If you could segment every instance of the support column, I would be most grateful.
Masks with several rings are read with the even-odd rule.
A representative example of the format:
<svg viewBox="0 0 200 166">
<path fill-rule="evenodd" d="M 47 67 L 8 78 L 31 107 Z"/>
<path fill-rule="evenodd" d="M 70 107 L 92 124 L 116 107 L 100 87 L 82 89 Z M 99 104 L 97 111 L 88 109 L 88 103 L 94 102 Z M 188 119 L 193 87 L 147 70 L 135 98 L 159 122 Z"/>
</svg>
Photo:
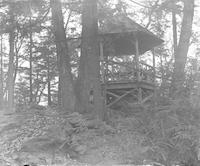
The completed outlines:
<svg viewBox="0 0 200 166">
<path fill-rule="evenodd" d="M 153 65 L 153 83 L 154 87 L 153 98 L 154 106 L 156 106 L 156 68 L 155 55 L 155 48 L 153 48 L 152 51 Z"/>
<path fill-rule="evenodd" d="M 100 52 L 100 58 L 101 66 L 102 78 L 102 82 L 104 85 L 105 81 L 105 67 L 104 63 L 105 59 L 104 61 L 103 48 L 103 44 L 101 40 L 99 44 Z"/>
<path fill-rule="evenodd" d="M 103 41 L 100 41 L 99 45 L 100 51 L 100 61 L 102 64 L 101 63 L 102 67 L 101 65 L 102 79 L 102 90 L 103 106 L 103 120 L 107 120 L 108 116 L 107 118 L 107 100 L 106 96 L 107 92 L 107 55 L 106 57 L 104 56 Z"/>
<path fill-rule="evenodd" d="M 139 84 L 141 80 L 140 73 L 139 58 L 140 53 L 139 52 L 139 44 L 137 36 L 135 35 L 136 38 L 135 43 L 135 49 L 136 51 L 135 56 L 136 70 L 136 80 L 138 84 L 138 87 L 139 85 Z M 142 91 L 141 87 L 139 87 L 138 88 L 138 102 L 141 103 L 142 99 Z"/>
</svg>

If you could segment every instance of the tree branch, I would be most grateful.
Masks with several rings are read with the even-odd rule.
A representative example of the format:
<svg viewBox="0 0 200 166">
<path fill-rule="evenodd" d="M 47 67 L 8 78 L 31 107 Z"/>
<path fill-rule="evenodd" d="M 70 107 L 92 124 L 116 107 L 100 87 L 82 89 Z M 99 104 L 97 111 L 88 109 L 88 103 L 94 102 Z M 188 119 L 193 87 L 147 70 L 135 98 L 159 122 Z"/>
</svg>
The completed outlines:
<svg viewBox="0 0 200 166">
<path fill-rule="evenodd" d="M 153 14 L 156 10 L 157 9 L 159 0 L 157 0 L 153 6 L 152 6 L 149 16 L 149 20 L 146 26 L 144 27 L 147 28 L 148 28 L 152 21 L 152 16 Z"/>
</svg>

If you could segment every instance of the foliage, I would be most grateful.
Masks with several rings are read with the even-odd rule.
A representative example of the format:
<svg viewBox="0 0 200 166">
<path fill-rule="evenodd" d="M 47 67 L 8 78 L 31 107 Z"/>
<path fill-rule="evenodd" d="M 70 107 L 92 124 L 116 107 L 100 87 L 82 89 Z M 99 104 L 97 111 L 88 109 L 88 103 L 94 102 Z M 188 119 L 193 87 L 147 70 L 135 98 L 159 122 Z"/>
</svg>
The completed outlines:
<svg viewBox="0 0 200 166">
<path fill-rule="evenodd" d="M 93 164 L 111 162 L 121 163 L 136 162 L 141 161 L 142 154 L 148 149 L 142 145 L 142 136 L 135 132 L 129 131 L 125 128 L 108 125 L 106 123 L 96 119 L 83 116 L 77 113 L 69 114 L 61 114 L 55 110 L 51 109 L 43 110 L 27 109 L 11 117 L 15 117 L 12 123 L 6 124 L 1 128 L 1 158 L 13 164 L 23 164 L 27 162 L 43 163 L 60 162 L 65 162 L 73 161 L 70 159 L 75 159 L 79 161 Z"/>
<path fill-rule="evenodd" d="M 68 114 L 64 114 L 54 109 L 41 109 L 41 107 L 32 106 L 12 116 L 8 115 L 4 117 L 5 121 L 1 123 L 1 158 L 13 163 L 23 164 L 26 161 L 47 164 L 53 161 L 57 163 L 65 163 L 70 162 L 74 159 L 82 163 L 99 164 L 105 165 L 107 163 L 142 163 L 144 160 L 158 162 L 166 165 L 176 163 L 198 162 L 199 144 L 199 132 L 200 128 L 199 123 L 199 108 L 193 106 L 192 100 L 185 97 L 180 97 L 180 99 L 173 102 L 167 106 L 160 105 L 155 108 L 151 106 L 146 107 L 142 107 L 137 112 L 134 107 L 128 116 L 124 117 L 120 115 L 116 118 L 110 119 L 109 125 L 88 115 L 83 115 L 76 113 Z"/>
<path fill-rule="evenodd" d="M 179 98 L 175 100 L 165 97 L 159 96 L 157 100 L 157 106 L 153 105 L 149 105 L 140 107 L 133 106 L 127 110 L 122 111 L 125 113 L 121 114 L 122 110 L 114 112 L 110 123 L 111 123 L 118 132 L 122 131 L 123 135 L 130 133 L 134 133 L 134 135 L 139 135 L 140 143 L 137 145 L 142 145 L 142 149 L 144 159 L 161 163 L 165 165 L 171 165 L 174 163 L 184 163 L 193 162 L 194 166 L 198 162 L 199 162 L 198 158 L 199 152 L 199 137 L 200 139 L 199 130 L 200 130 L 199 121 L 200 114 L 199 109 L 199 104 L 196 102 L 200 99 L 198 96 L 193 94 L 190 99 L 184 92 L 179 94 Z M 128 145 L 128 140 L 125 145 Z M 127 137 L 130 138 L 131 136 Z"/>
</svg>

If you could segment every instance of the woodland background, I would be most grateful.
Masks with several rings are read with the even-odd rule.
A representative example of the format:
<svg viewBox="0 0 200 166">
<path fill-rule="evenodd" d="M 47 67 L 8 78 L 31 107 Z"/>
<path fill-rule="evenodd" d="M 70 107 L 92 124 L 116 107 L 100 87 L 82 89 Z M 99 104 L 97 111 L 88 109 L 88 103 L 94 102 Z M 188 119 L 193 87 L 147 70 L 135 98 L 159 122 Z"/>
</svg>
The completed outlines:
<svg viewBox="0 0 200 166">
<path fill-rule="evenodd" d="M 60 165 L 73 164 L 77 165 L 81 163 L 107 165 L 118 164 L 139 164 L 158 163 L 168 166 L 176 163 L 186 166 L 199 166 L 200 125 L 199 120 L 200 109 L 199 102 L 200 89 L 199 70 L 199 55 L 200 51 L 199 42 L 200 29 L 199 4 L 198 0 L 147 0 L 143 1 L 125 0 L 112 1 L 106 0 L 61 1 L 57 0 L 15 0 L 11 1 L 1 0 L 0 5 L 0 79 L 1 137 L 0 141 L 1 147 L 1 164 L 19 165 L 30 163 Z M 125 15 L 145 27 L 164 40 L 163 44 L 156 49 L 156 72 L 161 77 L 157 91 L 155 101 L 149 104 L 123 108 L 117 112 L 109 109 L 105 111 L 104 105 L 101 96 L 100 80 L 98 79 L 100 66 L 98 54 L 98 25 L 106 19 L 117 15 Z M 87 83 L 93 81 L 95 102 L 92 106 L 88 104 L 89 97 L 87 91 L 89 87 Z M 77 38 L 82 37 L 81 52 L 72 43 L 70 38 Z M 90 52 L 86 51 L 88 47 L 92 48 Z M 149 61 L 147 54 L 145 60 Z M 108 116 L 105 112 L 110 112 Z"/>
</svg>

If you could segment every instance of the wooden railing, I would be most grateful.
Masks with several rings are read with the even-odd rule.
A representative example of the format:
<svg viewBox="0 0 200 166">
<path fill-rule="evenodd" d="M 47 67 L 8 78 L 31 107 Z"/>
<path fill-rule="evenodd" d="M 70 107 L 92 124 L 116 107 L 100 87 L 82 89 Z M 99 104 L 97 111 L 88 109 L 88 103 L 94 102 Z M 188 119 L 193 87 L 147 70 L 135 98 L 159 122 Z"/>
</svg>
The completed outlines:
<svg viewBox="0 0 200 166">
<path fill-rule="evenodd" d="M 102 76 L 103 82 L 125 82 L 138 81 L 142 81 L 153 82 L 154 80 L 154 71 L 153 67 L 149 65 L 142 62 L 141 61 L 138 65 L 138 67 L 136 67 L 136 63 L 132 62 L 124 62 L 108 61 L 106 64 L 105 62 L 102 68 L 104 71 L 102 72 Z"/>
</svg>

